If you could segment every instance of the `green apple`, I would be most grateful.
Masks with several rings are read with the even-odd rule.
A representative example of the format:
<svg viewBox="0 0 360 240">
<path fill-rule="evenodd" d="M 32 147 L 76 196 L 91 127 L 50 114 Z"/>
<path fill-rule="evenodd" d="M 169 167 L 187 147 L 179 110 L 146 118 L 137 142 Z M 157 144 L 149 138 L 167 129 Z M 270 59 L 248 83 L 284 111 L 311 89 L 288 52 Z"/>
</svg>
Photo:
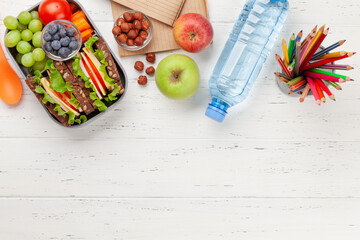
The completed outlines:
<svg viewBox="0 0 360 240">
<path fill-rule="evenodd" d="M 200 74 L 199 69 L 196 63 L 189 57 L 184 55 L 174 54 L 175 55 L 170 55 L 161 61 L 158 66 L 155 74 L 155 78 L 157 86 L 162 93 L 167 97 L 173 99 L 179 100 L 186 99 L 194 95 L 199 88 L 200 80 Z"/>
</svg>

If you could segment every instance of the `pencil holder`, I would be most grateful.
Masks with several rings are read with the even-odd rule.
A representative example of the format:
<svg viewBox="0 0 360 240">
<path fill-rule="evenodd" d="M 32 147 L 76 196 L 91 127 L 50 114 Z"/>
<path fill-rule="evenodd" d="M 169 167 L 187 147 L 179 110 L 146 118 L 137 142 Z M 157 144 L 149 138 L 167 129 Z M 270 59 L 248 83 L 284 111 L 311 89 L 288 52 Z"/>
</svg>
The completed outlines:
<svg viewBox="0 0 360 240">
<path fill-rule="evenodd" d="M 301 43 L 302 31 L 296 37 L 294 33 L 290 39 L 289 44 L 283 39 L 282 44 L 283 58 L 276 54 L 276 59 L 282 70 L 275 72 L 277 84 L 283 93 L 294 96 L 301 94 L 300 102 L 303 102 L 308 95 L 312 95 L 318 105 L 326 102 L 326 94 L 331 100 L 335 100 L 335 96 L 331 91 L 330 85 L 337 90 L 341 90 L 339 83 L 344 83 L 350 81 L 354 81 L 350 77 L 336 73 L 335 70 L 349 70 L 354 69 L 348 65 L 340 65 L 335 62 L 353 56 L 355 52 L 330 52 L 345 43 L 345 39 L 325 48 L 321 45 L 328 34 L 329 28 L 325 29 L 325 24 L 317 31 L 317 25 Z"/>
</svg>

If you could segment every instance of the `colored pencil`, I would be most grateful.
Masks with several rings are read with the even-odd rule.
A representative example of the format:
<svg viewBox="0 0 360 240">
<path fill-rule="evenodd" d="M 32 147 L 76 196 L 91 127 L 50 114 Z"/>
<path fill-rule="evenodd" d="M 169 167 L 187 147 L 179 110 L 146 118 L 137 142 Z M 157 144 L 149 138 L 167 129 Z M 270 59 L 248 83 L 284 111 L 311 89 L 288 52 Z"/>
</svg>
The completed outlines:
<svg viewBox="0 0 360 240">
<path fill-rule="evenodd" d="M 316 86 L 312 78 L 308 76 L 306 77 L 308 78 L 306 78 L 313 94 L 314 98 L 316 102 L 319 106 L 321 105 L 321 101 L 318 93 L 317 90 Z"/>
<path fill-rule="evenodd" d="M 303 49 L 307 43 L 311 41 L 312 38 L 316 35 L 317 29 L 317 24 L 311 31 L 302 43 L 301 45 L 301 49 Z"/>
<path fill-rule="evenodd" d="M 332 93 L 322 80 L 318 79 L 314 79 L 316 82 L 321 88 L 329 97 L 331 100 L 336 101 L 334 94 Z"/>
<path fill-rule="evenodd" d="M 299 76 L 289 81 L 288 84 L 290 86 L 294 85 L 301 81 L 305 79 L 303 76 Z"/>
<path fill-rule="evenodd" d="M 290 82 L 288 81 L 290 80 L 285 79 L 287 78 L 281 77 L 280 76 L 279 81 L 286 83 Z"/>
<path fill-rule="evenodd" d="M 303 73 L 305 76 L 315 78 L 319 78 L 325 80 L 336 82 L 342 83 L 346 81 L 345 80 L 341 78 L 336 77 L 323 74 L 307 71 L 303 72 Z"/>
<path fill-rule="evenodd" d="M 276 56 L 276 59 L 280 65 L 283 71 L 286 75 L 290 77 L 291 75 L 291 74 L 285 65 L 283 61 L 279 55 L 278 54 L 274 55 Z"/>
<path fill-rule="evenodd" d="M 289 62 L 293 61 L 292 60 L 292 53 L 295 46 L 295 42 L 296 36 L 295 38 L 295 33 L 292 33 L 294 34 L 290 37 L 288 49 Z"/>
<path fill-rule="evenodd" d="M 285 74 L 279 72 L 275 72 L 275 76 L 278 77 L 282 77 L 288 80 L 289 80 L 293 79 Z"/>
<path fill-rule="evenodd" d="M 306 58 L 311 55 L 318 49 L 314 47 L 317 45 L 320 46 L 321 42 L 320 44 L 317 44 L 321 41 L 318 40 L 322 37 L 322 41 L 325 38 L 328 32 L 328 29 L 325 36 L 324 37 L 324 33 L 325 25 L 323 25 L 318 31 L 315 36 L 311 41 L 306 48 L 305 47 L 304 53 L 301 59 L 301 65 L 304 63 Z"/>
<path fill-rule="evenodd" d="M 325 59 L 327 59 L 341 57 L 347 54 L 348 53 L 344 51 L 340 51 L 340 52 L 329 53 L 321 56 L 315 60 Z"/>
<path fill-rule="evenodd" d="M 338 84 L 334 82 L 330 81 L 325 81 L 328 83 L 338 90 L 342 90 L 342 87 Z"/>
<path fill-rule="evenodd" d="M 310 47 L 308 55 L 303 59 L 302 60 L 300 67 L 300 70 L 302 66 L 304 66 L 309 63 L 310 60 L 313 55 L 316 51 L 321 45 L 324 40 L 328 34 L 329 30 L 329 28 L 322 32 L 320 28 L 321 33 L 319 37 L 318 38 L 316 37 L 315 36 L 314 41 L 317 41 L 313 43 L 313 42 L 311 43 L 312 47 Z"/>
<path fill-rule="evenodd" d="M 339 65 L 333 64 L 329 64 L 327 65 L 323 65 L 316 68 L 324 69 L 339 70 L 350 70 L 355 69 L 352 66 L 348 65 Z"/>
<path fill-rule="evenodd" d="M 294 91 L 294 90 L 298 89 L 303 86 L 307 84 L 307 81 L 305 80 L 303 80 L 298 83 L 290 87 L 290 89 Z"/>
<path fill-rule="evenodd" d="M 295 60 L 296 62 L 294 71 L 294 75 L 297 76 L 299 75 L 300 63 L 301 47 L 300 41 L 297 41 L 296 44 Z"/>
<path fill-rule="evenodd" d="M 301 30 L 298 34 L 295 40 L 294 46 L 291 56 L 291 58 L 294 58 L 296 53 L 296 49 L 298 48 L 297 44 L 299 41 L 300 45 L 299 48 L 301 45 L 301 43 L 300 42 L 303 35 L 303 31 Z"/>
<path fill-rule="evenodd" d="M 307 84 L 300 98 L 300 102 L 304 102 L 306 97 L 307 97 L 308 94 L 310 90 L 310 86 L 311 85 Z"/>
<path fill-rule="evenodd" d="M 335 77 L 340 78 L 341 78 L 346 81 L 351 81 L 353 80 L 349 77 L 344 75 L 338 74 L 332 72 L 324 71 L 326 70 L 314 69 L 310 69 L 306 71 L 317 73 L 318 73 L 326 75 Z"/>
<path fill-rule="evenodd" d="M 315 54 L 314 55 L 311 60 L 314 60 L 325 54 L 326 54 L 333 50 L 342 45 L 346 42 L 346 40 L 342 40 L 322 50 Z"/>
<path fill-rule="evenodd" d="M 357 53 L 353 52 L 351 53 L 347 53 L 345 56 L 331 59 L 326 59 L 314 62 L 311 63 L 305 66 L 301 69 L 300 68 L 300 72 L 311 68 L 315 68 L 319 66 L 320 66 L 337 61 L 350 57 L 356 54 Z"/>
<path fill-rule="evenodd" d="M 287 44 L 285 40 L 286 39 L 283 39 L 282 44 L 284 59 L 285 66 L 286 66 L 287 68 L 290 63 L 288 52 Z"/>
<path fill-rule="evenodd" d="M 316 89 L 318 93 L 320 99 L 324 104 L 326 101 L 326 99 L 322 89 L 321 88 L 319 84 L 316 80 L 317 79 L 314 79 L 314 83 L 316 87 Z"/>
</svg>

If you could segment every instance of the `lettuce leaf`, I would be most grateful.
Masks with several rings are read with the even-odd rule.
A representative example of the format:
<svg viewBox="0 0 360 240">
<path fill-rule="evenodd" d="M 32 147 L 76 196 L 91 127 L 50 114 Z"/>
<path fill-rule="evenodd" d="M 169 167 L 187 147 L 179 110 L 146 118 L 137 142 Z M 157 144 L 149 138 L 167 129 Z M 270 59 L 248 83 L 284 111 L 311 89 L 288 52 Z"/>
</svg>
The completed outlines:
<svg viewBox="0 0 360 240">
<path fill-rule="evenodd" d="M 33 80 L 35 84 L 36 83 L 37 85 L 41 84 L 40 79 L 41 81 L 42 76 L 41 72 L 38 70 L 37 69 L 34 73 L 34 75 L 35 75 Z"/>
<path fill-rule="evenodd" d="M 72 59 L 74 59 L 73 66 L 74 74 L 82 79 L 85 83 L 85 87 L 92 90 L 91 94 L 90 92 L 90 97 L 94 102 L 100 112 L 102 112 L 106 111 L 107 107 L 98 97 L 96 94 L 96 90 L 94 86 L 90 81 L 90 78 L 85 75 L 80 66 L 80 62 L 81 58 L 82 57 L 76 56 Z"/>
<path fill-rule="evenodd" d="M 91 52 L 92 53 L 94 53 L 94 49 L 93 47 L 94 43 L 98 41 L 99 39 L 99 38 L 95 36 L 96 37 L 90 37 L 85 43 L 85 47 L 89 49 Z"/>
</svg>

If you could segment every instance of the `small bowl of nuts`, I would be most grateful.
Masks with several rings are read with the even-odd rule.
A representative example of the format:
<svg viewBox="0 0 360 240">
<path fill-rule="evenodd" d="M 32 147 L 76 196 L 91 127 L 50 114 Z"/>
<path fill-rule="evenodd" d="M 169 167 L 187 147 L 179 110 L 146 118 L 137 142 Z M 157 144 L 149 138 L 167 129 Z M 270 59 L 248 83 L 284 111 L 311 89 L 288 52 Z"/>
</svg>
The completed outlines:
<svg viewBox="0 0 360 240">
<path fill-rule="evenodd" d="M 152 38 L 152 25 L 150 19 L 144 14 L 140 12 L 131 10 L 122 14 L 115 22 L 112 32 L 118 44 L 126 50 L 135 51 L 145 48 L 150 42 Z"/>
</svg>

